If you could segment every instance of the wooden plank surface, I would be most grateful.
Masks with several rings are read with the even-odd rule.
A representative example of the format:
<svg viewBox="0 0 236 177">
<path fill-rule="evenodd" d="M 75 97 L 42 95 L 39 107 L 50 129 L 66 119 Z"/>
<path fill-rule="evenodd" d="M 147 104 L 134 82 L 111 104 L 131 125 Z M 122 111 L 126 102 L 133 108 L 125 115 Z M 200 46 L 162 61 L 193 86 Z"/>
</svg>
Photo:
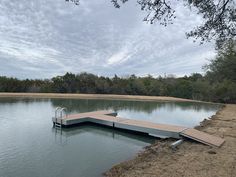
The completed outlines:
<svg viewBox="0 0 236 177">
<path fill-rule="evenodd" d="M 147 128 L 156 129 L 160 130 L 165 131 L 177 132 L 178 133 L 186 129 L 186 127 L 177 126 L 164 124 L 159 124 L 151 122 L 143 121 L 139 120 L 129 119 L 119 117 L 115 117 L 106 115 L 92 115 L 91 118 L 99 119 L 104 120 L 111 121 L 115 123 L 119 123 L 127 125 L 135 126 L 139 127 L 143 127 Z"/>
<path fill-rule="evenodd" d="M 65 120 L 70 120 L 83 118 L 90 117 L 90 118 L 97 115 L 108 115 L 114 113 L 110 111 L 94 111 L 92 112 L 88 112 L 75 114 L 71 114 L 64 117 L 62 118 Z M 108 117 L 112 117 L 114 116 L 110 116 Z"/>
<path fill-rule="evenodd" d="M 180 133 L 180 135 L 181 135 L 185 137 L 189 137 L 187 138 L 193 139 L 202 143 L 205 144 L 212 146 L 220 147 L 224 142 L 224 139 L 208 134 L 197 130 L 192 128 L 188 128 L 190 129 L 187 129 Z"/>
<path fill-rule="evenodd" d="M 184 130 L 185 129 L 187 128 L 185 127 L 178 126 L 163 124 L 161 124 L 150 122 L 138 120 L 129 119 L 125 119 L 123 118 L 119 123 L 130 125 L 142 127 L 148 128 L 161 130 L 164 131 L 176 132 L 178 133 Z"/>
<path fill-rule="evenodd" d="M 149 130 L 145 130 L 145 131 L 149 131 L 151 129 L 169 132 L 173 132 L 184 137 L 186 137 L 211 146 L 215 146 L 219 147 L 224 143 L 224 139 L 202 132 L 192 128 L 188 128 L 180 126 L 169 125 L 165 124 L 159 124 L 140 120 L 126 119 L 127 118 L 116 117 L 114 112 L 109 111 L 96 111 L 92 112 L 88 112 L 76 114 L 73 114 L 63 117 L 63 121 L 70 121 L 77 120 L 85 118 L 93 119 L 92 122 L 100 121 L 113 123 L 117 123 L 129 126 L 144 128 L 148 128 Z M 147 132 L 145 133 L 149 133 L 151 132 Z"/>
</svg>

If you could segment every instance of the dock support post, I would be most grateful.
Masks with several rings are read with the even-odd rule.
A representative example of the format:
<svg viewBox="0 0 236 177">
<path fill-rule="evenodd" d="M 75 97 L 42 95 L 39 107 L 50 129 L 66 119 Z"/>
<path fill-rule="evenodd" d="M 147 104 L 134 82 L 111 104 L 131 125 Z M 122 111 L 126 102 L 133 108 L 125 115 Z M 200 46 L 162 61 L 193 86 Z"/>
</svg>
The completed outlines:
<svg viewBox="0 0 236 177">
<path fill-rule="evenodd" d="M 174 150 L 175 150 L 177 146 L 183 143 L 183 139 L 179 139 L 181 140 L 175 141 L 175 142 L 171 144 L 171 148 Z"/>
</svg>

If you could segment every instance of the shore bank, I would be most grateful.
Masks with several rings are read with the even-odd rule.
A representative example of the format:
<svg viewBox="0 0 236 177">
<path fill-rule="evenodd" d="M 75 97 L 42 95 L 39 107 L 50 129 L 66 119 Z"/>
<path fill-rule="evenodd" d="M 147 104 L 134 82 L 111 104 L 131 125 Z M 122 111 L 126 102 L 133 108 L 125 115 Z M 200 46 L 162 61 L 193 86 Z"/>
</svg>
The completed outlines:
<svg viewBox="0 0 236 177">
<path fill-rule="evenodd" d="M 204 101 L 200 101 L 187 99 L 173 97 L 161 96 L 150 96 L 130 95 L 123 95 L 103 94 L 79 94 L 59 93 L 14 93 L 0 92 L 0 98 L 7 97 L 27 98 L 60 98 L 79 99 L 98 99 L 117 100 L 125 100 L 144 101 L 165 101 L 170 102 L 168 101 L 179 102 L 202 102 Z M 209 102 L 204 102 L 207 103 Z"/>
<path fill-rule="evenodd" d="M 145 148 L 143 152 L 141 152 L 133 159 L 116 165 L 104 174 L 109 177 L 140 177 L 138 176 L 147 177 L 180 177 L 178 176 L 187 177 L 234 177 L 236 173 L 236 105 L 230 105 L 228 104 L 216 113 L 216 115 L 212 116 L 212 119 L 203 121 L 201 125 L 196 129 L 224 138 L 226 142 L 219 148 L 211 147 L 192 141 L 187 140 L 174 151 L 168 146 L 175 140 L 161 140 Z"/>
</svg>

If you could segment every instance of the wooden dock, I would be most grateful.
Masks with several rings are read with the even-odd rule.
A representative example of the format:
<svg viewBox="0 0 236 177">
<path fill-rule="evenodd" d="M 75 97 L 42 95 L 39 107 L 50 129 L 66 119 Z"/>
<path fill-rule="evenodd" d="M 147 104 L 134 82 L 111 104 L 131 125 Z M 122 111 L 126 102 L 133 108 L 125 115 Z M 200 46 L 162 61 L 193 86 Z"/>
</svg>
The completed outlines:
<svg viewBox="0 0 236 177">
<path fill-rule="evenodd" d="M 184 137 L 200 142 L 207 145 L 219 147 L 224 143 L 224 139 L 210 135 L 192 128 L 171 125 L 159 124 L 145 121 L 126 119 L 127 118 L 116 117 L 117 113 L 112 112 L 108 111 L 97 111 L 93 112 L 89 112 L 62 116 L 59 118 L 53 117 L 52 120 L 55 126 L 59 125 L 65 127 L 86 122 L 90 122 L 93 123 L 107 126 L 120 129 L 144 133 L 154 136 L 162 138 L 167 138 L 171 137 L 173 138 L 180 139 Z"/>
</svg>

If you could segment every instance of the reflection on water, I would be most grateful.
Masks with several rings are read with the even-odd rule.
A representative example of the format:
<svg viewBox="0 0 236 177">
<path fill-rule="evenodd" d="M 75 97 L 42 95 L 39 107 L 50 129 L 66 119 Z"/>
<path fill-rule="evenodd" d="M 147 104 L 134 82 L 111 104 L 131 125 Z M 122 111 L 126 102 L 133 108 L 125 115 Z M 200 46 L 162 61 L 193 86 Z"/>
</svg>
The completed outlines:
<svg viewBox="0 0 236 177">
<path fill-rule="evenodd" d="M 165 123 L 188 126 L 195 126 L 204 118 L 208 117 L 215 113 L 219 107 L 219 105 L 196 103 L 173 103 L 130 101 L 108 100 L 85 100 L 63 99 L 28 99 L 0 98 L 0 177 L 42 177 L 62 177 L 66 176 L 75 177 L 81 176 L 86 177 L 101 176 L 101 174 L 115 164 L 128 159 L 132 157 L 145 146 L 154 141 L 151 137 L 140 135 L 136 135 L 103 127 L 92 125 L 86 125 L 58 131 L 52 128 L 51 118 L 54 114 L 55 107 L 60 106 L 67 107 L 70 113 L 100 110 L 113 110 L 118 112 L 118 116 L 143 120 L 161 123 Z"/>
<path fill-rule="evenodd" d="M 220 104 L 214 104 L 195 102 L 197 103 L 191 102 L 193 103 L 187 102 L 164 102 L 142 101 L 131 101 L 117 100 L 85 99 L 49 99 L 45 98 L 40 99 L 34 98 L 29 99 L 27 98 L 1 98 L 0 103 L 5 105 L 10 104 L 11 104 L 17 103 L 15 102 L 29 104 L 33 102 L 51 101 L 54 107 L 60 106 L 63 107 L 67 107 L 69 112 L 85 112 L 89 111 L 111 109 L 118 112 L 118 111 L 122 110 L 130 110 L 142 112 L 151 113 L 155 110 L 159 108 L 165 107 L 168 111 L 171 111 L 178 107 L 182 110 L 193 110 L 197 111 L 201 110 L 206 111 L 214 111 L 220 107 Z"/>
<path fill-rule="evenodd" d="M 55 107 L 58 106 L 68 107 L 70 112 L 82 112 L 97 110 L 111 109 L 117 112 L 127 110 L 137 111 L 140 112 L 151 113 L 157 109 L 165 107 L 164 108 L 168 110 L 166 111 L 171 111 L 175 109 L 176 109 L 176 107 L 180 108 L 182 110 L 193 110 L 200 111 L 198 110 L 208 111 L 215 110 L 216 107 L 219 107 L 215 104 L 200 103 L 178 102 L 156 102 L 148 101 L 144 102 L 140 101 L 134 101 L 112 100 L 102 100 L 82 99 L 78 100 L 72 99 L 52 99 L 52 103 Z"/>
<path fill-rule="evenodd" d="M 128 143 L 129 142 L 138 146 L 143 144 L 143 142 L 150 144 L 150 143 L 154 142 L 155 138 L 153 137 L 147 137 L 147 135 L 143 134 L 135 134 L 122 131 L 119 130 L 93 124 L 82 124 L 84 125 L 68 128 L 70 129 L 58 129 L 52 128 L 52 131 L 55 135 L 55 142 L 59 145 L 63 146 L 67 144 L 68 141 L 79 134 L 81 134 L 82 135 L 87 133 L 88 132 L 105 137 L 107 137 L 111 139 L 114 139 Z M 142 143 L 139 142 L 141 141 Z"/>
</svg>

